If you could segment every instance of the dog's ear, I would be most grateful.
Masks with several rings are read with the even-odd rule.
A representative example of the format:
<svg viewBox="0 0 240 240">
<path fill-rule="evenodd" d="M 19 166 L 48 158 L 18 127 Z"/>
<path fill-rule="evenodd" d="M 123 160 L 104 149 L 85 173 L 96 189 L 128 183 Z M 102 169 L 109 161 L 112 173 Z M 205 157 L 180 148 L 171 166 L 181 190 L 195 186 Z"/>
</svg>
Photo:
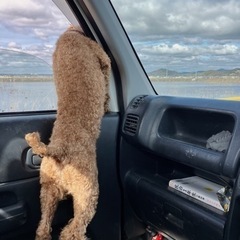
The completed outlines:
<svg viewBox="0 0 240 240">
<path fill-rule="evenodd" d="M 109 57 L 108 58 L 107 54 L 103 53 L 105 54 L 98 54 L 98 58 L 100 65 L 101 70 L 106 77 L 109 77 L 110 73 L 111 63 Z"/>
<path fill-rule="evenodd" d="M 104 76 L 105 80 L 105 96 L 104 107 L 104 111 L 105 113 L 109 111 L 109 99 L 110 101 L 109 92 L 109 82 L 111 66 L 111 62 L 109 57 L 108 56 L 104 51 L 104 50 L 100 48 L 100 49 L 98 48 L 96 52 L 99 61 L 100 67 L 100 68 Z"/>
<path fill-rule="evenodd" d="M 104 75 L 109 76 L 110 74 L 111 63 L 110 59 L 107 54 L 101 46 L 96 42 L 91 39 L 86 37 L 85 39 L 89 39 L 87 40 L 87 44 L 91 51 L 94 53 L 98 60 L 100 65 L 100 68 Z"/>
<path fill-rule="evenodd" d="M 69 31 L 73 31 L 77 32 L 81 34 L 85 34 L 84 33 L 81 27 L 79 26 L 70 25 L 67 30 L 67 33 Z"/>
</svg>

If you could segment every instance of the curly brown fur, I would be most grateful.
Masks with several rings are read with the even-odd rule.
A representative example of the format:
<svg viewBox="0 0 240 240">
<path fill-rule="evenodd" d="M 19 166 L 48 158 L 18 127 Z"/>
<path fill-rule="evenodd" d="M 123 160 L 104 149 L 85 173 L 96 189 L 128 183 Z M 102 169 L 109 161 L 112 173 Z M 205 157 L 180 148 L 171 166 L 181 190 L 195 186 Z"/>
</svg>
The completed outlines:
<svg viewBox="0 0 240 240">
<path fill-rule="evenodd" d="M 47 150 L 47 146 L 43 143 L 40 141 L 40 137 L 39 133 L 34 132 L 32 133 L 26 134 L 25 138 L 28 143 L 29 146 L 33 148 L 32 149 L 33 154 L 36 154 L 42 156 L 46 155 Z"/>
<path fill-rule="evenodd" d="M 54 77 L 58 98 L 58 109 L 57 114 L 49 144 L 46 145 L 40 141 L 40 137 L 38 133 L 33 133 L 27 134 L 25 138 L 35 153 L 43 156 L 40 171 L 41 195 L 40 194 L 42 217 L 36 235 L 36 240 L 47 240 L 51 239 L 51 224 L 58 202 L 69 194 L 73 196 L 74 212 L 74 217 L 62 231 L 60 235 L 60 240 L 81 240 L 85 239 L 86 228 L 95 213 L 97 204 L 99 191 L 98 186 L 98 173 L 96 161 L 96 141 L 100 132 L 100 125 L 102 117 L 108 105 L 108 83 L 110 71 L 110 61 L 108 57 L 99 45 L 86 37 L 77 29 L 69 28 L 57 41 L 56 48 L 53 57 L 53 63 Z"/>
</svg>

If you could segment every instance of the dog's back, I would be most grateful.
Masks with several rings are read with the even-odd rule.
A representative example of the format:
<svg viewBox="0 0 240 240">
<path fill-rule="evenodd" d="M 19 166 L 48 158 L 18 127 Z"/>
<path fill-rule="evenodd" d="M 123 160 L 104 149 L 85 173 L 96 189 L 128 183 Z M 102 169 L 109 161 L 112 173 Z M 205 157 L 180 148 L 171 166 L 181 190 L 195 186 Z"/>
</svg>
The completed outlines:
<svg viewBox="0 0 240 240">
<path fill-rule="evenodd" d="M 98 44 L 86 37 L 75 29 L 71 28 L 64 33 L 58 40 L 53 57 L 53 61 L 54 79 L 56 87 L 58 99 L 58 105 L 57 116 L 48 148 L 48 154 L 60 158 L 66 153 L 73 149 L 78 152 L 77 146 L 87 141 L 91 141 L 95 144 L 99 134 L 101 119 L 105 111 L 104 108 L 108 93 L 108 82 L 110 71 L 110 61 L 108 57 Z M 68 142 L 64 141 L 68 138 Z M 86 147 L 90 144 L 86 143 Z"/>
</svg>

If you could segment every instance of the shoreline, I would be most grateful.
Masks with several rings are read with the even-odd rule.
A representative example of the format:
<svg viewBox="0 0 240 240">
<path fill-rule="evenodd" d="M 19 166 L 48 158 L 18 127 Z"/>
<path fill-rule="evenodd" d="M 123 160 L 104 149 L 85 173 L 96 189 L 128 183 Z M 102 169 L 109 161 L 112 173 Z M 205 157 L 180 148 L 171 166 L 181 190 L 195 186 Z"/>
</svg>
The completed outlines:
<svg viewBox="0 0 240 240">
<path fill-rule="evenodd" d="M 0 82 L 8 83 L 21 82 L 51 82 L 53 81 L 53 77 L 52 75 L 48 76 L 42 75 L 36 76 L 38 75 L 22 75 L 24 76 L 18 75 L 13 75 L 11 76 L 7 75 L 2 75 L 4 76 L 0 76 Z"/>
<path fill-rule="evenodd" d="M 195 84 L 194 83 L 194 82 L 203 83 L 213 83 L 226 84 L 235 83 L 233 84 L 239 83 L 240 85 L 240 76 L 228 76 L 212 77 L 214 76 L 208 77 L 202 77 L 204 76 L 198 77 L 193 76 L 185 77 L 155 77 L 149 76 L 149 80 L 153 82 L 182 82 L 186 83 L 187 82 Z"/>
<path fill-rule="evenodd" d="M 182 83 L 180 82 L 187 83 L 193 83 L 193 85 L 196 81 L 198 83 L 219 84 L 240 84 L 240 76 L 219 76 L 221 77 L 215 76 L 210 76 L 212 77 L 206 76 L 197 76 L 199 77 L 191 76 L 187 76 L 165 77 L 157 77 L 149 76 L 149 80 L 154 83 L 155 82 L 159 82 L 169 83 L 173 82 L 175 83 L 177 82 Z M 51 75 L 1 75 L 0 78 L 0 83 L 23 82 L 53 82 L 53 76 Z"/>
</svg>

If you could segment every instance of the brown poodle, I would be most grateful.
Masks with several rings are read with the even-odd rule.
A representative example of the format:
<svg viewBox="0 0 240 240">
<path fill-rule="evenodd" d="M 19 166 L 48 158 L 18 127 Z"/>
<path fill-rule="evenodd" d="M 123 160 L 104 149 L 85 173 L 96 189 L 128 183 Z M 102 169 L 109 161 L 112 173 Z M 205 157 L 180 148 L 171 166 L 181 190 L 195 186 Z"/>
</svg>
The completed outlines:
<svg viewBox="0 0 240 240">
<path fill-rule="evenodd" d="M 27 134 L 25 137 L 30 147 L 32 147 L 33 153 L 43 156 L 40 171 L 41 194 L 40 196 L 42 217 L 36 233 L 36 240 L 47 240 L 51 239 L 51 225 L 58 202 L 68 195 L 73 195 L 74 217 L 62 231 L 60 235 L 60 239 L 65 240 L 81 240 L 86 239 L 85 235 L 87 226 L 95 214 L 99 194 L 98 181 L 98 173 L 96 161 L 96 141 L 100 132 L 100 125 L 103 114 L 107 110 L 108 98 L 108 86 L 110 70 L 110 61 L 107 55 L 98 44 L 84 36 L 80 29 L 71 27 L 58 39 L 55 51 L 53 55 L 53 63 L 54 79 L 56 87 L 58 99 L 58 107 L 57 114 L 49 144 L 46 145 L 40 141 L 40 135 L 36 132 Z"/>
</svg>

